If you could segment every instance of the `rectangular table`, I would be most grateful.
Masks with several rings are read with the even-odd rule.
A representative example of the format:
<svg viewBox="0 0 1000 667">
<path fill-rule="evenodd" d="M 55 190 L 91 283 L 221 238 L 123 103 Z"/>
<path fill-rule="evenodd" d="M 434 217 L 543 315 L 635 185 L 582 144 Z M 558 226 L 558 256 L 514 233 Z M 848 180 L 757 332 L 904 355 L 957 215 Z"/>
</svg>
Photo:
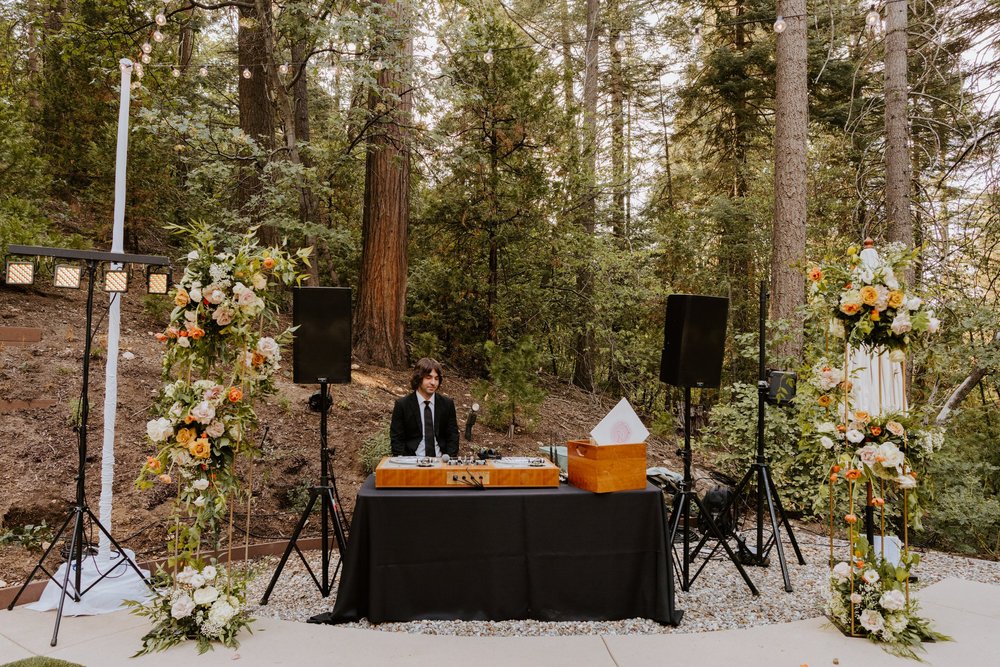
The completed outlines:
<svg viewBox="0 0 1000 667">
<path fill-rule="evenodd" d="M 320 624 L 350 622 L 366 617 L 373 623 L 433 619 L 468 620 L 615 620 L 642 616 L 666 624 L 677 624 L 681 615 L 675 611 L 672 574 L 666 546 L 664 508 L 660 491 L 651 485 L 643 490 L 596 495 L 567 485 L 544 489 L 454 489 L 432 490 L 376 489 L 370 476 L 359 491 L 334 610 L 309 619 Z"/>
</svg>

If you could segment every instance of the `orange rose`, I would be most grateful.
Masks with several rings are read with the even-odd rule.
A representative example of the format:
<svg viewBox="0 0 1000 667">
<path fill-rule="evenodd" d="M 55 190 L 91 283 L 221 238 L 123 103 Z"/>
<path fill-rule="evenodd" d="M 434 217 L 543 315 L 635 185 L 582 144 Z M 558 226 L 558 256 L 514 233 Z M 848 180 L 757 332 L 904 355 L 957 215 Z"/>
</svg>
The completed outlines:
<svg viewBox="0 0 1000 667">
<path fill-rule="evenodd" d="M 192 442 L 189 446 L 189 452 L 194 458 L 206 459 L 211 455 L 211 446 L 206 438 L 202 437 Z"/>
<path fill-rule="evenodd" d="M 845 474 L 846 478 L 851 481 L 855 481 L 861 477 L 861 471 L 858 469 L 849 469 Z"/>
<path fill-rule="evenodd" d="M 865 562 L 861 559 L 859 559 L 855 561 L 855 565 L 857 569 L 862 570 L 860 569 L 864 569 L 865 565 Z"/>
<path fill-rule="evenodd" d="M 177 433 L 176 438 L 179 444 L 187 446 L 186 445 L 194 439 L 196 434 L 194 429 L 190 428 L 181 428 Z"/>
<path fill-rule="evenodd" d="M 193 416 L 189 414 L 185 416 L 184 421 L 186 424 L 190 424 L 194 422 L 195 421 Z"/>
<path fill-rule="evenodd" d="M 831 483 L 836 483 L 838 479 L 838 475 L 834 473 L 835 474 L 831 474 L 829 479 Z"/>
<path fill-rule="evenodd" d="M 161 342 L 165 342 L 168 340 L 168 336 L 162 333 L 155 333 L 154 336 L 157 341 Z"/>
<path fill-rule="evenodd" d="M 823 276 L 822 270 L 818 266 L 814 266 L 808 270 L 808 278 L 813 281 L 820 281 Z"/>
<path fill-rule="evenodd" d="M 263 265 L 265 269 L 272 269 L 275 265 L 275 260 L 270 257 L 265 257 L 263 261 Z"/>
<path fill-rule="evenodd" d="M 865 411 L 857 411 L 854 413 L 855 421 L 862 422 L 866 424 L 871 420 L 870 414 Z"/>
<path fill-rule="evenodd" d="M 858 313 L 861 307 L 859 304 L 853 303 L 845 303 L 840 306 L 840 310 L 847 315 L 852 316 Z"/>
<path fill-rule="evenodd" d="M 205 335 L 205 331 L 199 327 L 195 326 L 191 328 L 189 333 L 190 337 L 196 340 L 201 338 Z"/>
<path fill-rule="evenodd" d="M 160 461 L 156 458 L 150 455 L 147 459 L 146 465 L 149 470 L 154 473 L 158 473 L 162 469 L 162 465 Z"/>
<path fill-rule="evenodd" d="M 832 398 L 827 394 L 825 394 L 818 397 L 817 401 L 820 406 L 824 408 L 830 406 L 832 402 Z"/>
<path fill-rule="evenodd" d="M 873 286 L 867 285 L 860 289 L 861 298 L 864 304 L 871 306 L 875 305 L 878 300 L 878 291 Z"/>
<path fill-rule="evenodd" d="M 846 425 L 842 424 L 838 424 L 836 427 L 836 430 L 841 433 L 845 433 L 847 429 Z"/>
<path fill-rule="evenodd" d="M 252 366 L 257 367 L 264 363 L 265 357 L 260 353 L 255 351 L 252 355 Z"/>
<path fill-rule="evenodd" d="M 881 507 L 885 505 L 885 499 L 883 498 L 873 498 L 872 503 L 874 506 Z"/>
<path fill-rule="evenodd" d="M 161 483 L 168 484 L 172 482 L 172 477 L 168 474 L 160 474 L 159 476 L 158 474 L 158 479 Z"/>
<path fill-rule="evenodd" d="M 836 465 L 832 466 L 832 471 L 835 473 L 839 473 L 841 469 L 841 466 L 834 464 Z"/>
<path fill-rule="evenodd" d="M 181 307 L 186 306 L 190 302 L 190 298 L 188 292 L 182 288 L 179 288 L 177 292 L 175 297 L 174 302 L 176 306 Z"/>
<path fill-rule="evenodd" d="M 889 292 L 887 301 L 887 305 L 891 308 L 898 309 L 902 305 L 903 301 L 903 293 L 898 290 L 894 290 Z"/>
<path fill-rule="evenodd" d="M 848 514 L 844 516 L 844 518 L 845 522 L 849 524 L 853 524 L 857 522 L 858 518 L 855 514 Z"/>
<path fill-rule="evenodd" d="M 241 401 L 243 397 L 243 393 L 241 389 L 237 387 L 231 387 L 228 391 L 228 399 L 231 403 L 235 403 Z"/>
<path fill-rule="evenodd" d="M 882 432 L 882 428 L 879 426 L 874 424 L 870 426 L 870 432 L 871 432 L 873 436 L 880 436 Z"/>
</svg>

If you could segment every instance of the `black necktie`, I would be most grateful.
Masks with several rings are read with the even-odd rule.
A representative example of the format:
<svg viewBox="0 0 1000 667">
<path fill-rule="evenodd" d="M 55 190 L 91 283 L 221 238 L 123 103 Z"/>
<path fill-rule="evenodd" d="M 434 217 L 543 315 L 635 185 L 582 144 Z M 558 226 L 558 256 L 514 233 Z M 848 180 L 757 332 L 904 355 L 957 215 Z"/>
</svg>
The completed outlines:
<svg viewBox="0 0 1000 667">
<path fill-rule="evenodd" d="M 431 457 L 435 457 L 434 434 L 433 415 L 429 404 L 430 400 L 424 400 L 424 431 L 425 455 Z"/>
</svg>

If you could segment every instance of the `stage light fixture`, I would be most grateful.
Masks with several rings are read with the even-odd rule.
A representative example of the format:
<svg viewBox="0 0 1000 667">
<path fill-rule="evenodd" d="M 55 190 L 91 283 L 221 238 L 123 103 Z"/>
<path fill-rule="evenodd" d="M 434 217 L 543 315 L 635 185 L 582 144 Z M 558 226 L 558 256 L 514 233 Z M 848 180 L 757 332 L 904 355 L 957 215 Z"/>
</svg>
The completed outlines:
<svg viewBox="0 0 1000 667">
<path fill-rule="evenodd" d="M 79 289 L 81 284 L 82 272 L 82 267 L 78 265 L 68 264 L 56 264 L 54 270 L 54 286 L 58 288 L 73 289 Z"/>
<path fill-rule="evenodd" d="M 171 273 L 166 267 L 159 267 L 149 266 L 147 269 L 147 293 L 152 294 L 166 294 L 169 288 Z"/>
<path fill-rule="evenodd" d="M 29 260 L 14 260 L 8 259 L 6 265 L 6 284 L 11 285 L 32 285 L 34 281 L 35 265 L 33 261 Z"/>
<path fill-rule="evenodd" d="M 111 293 L 123 293 L 127 291 L 128 287 L 128 272 L 124 269 L 109 269 L 104 272 L 104 291 Z"/>
</svg>

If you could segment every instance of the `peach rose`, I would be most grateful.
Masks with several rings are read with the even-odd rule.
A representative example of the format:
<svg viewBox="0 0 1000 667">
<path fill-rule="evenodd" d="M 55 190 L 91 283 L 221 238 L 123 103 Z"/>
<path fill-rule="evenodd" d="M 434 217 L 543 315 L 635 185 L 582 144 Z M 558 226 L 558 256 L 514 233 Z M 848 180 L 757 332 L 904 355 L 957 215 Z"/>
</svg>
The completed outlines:
<svg viewBox="0 0 1000 667">
<path fill-rule="evenodd" d="M 177 291 L 174 301 L 175 305 L 179 307 L 186 306 L 190 301 L 190 297 L 187 291 L 180 287 Z"/>
<path fill-rule="evenodd" d="M 162 468 L 161 462 L 156 458 L 150 455 L 147 459 L 146 465 L 149 470 L 154 473 L 159 473 Z"/>
<path fill-rule="evenodd" d="M 822 270 L 818 266 L 814 266 L 808 270 L 808 278 L 813 281 L 820 281 L 823 276 Z"/>
<path fill-rule="evenodd" d="M 844 518 L 845 522 L 849 524 L 853 524 L 857 522 L 858 518 L 855 514 L 848 514 L 844 516 Z"/>
<path fill-rule="evenodd" d="M 851 316 L 857 314 L 861 307 L 860 305 L 852 302 L 840 305 L 840 310 L 847 315 Z"/>
<path fill-rule="evenodd" d="M 264 363 L 265 359 L 264 355 L 260 353 L 255 351 L 252 355 L 252 366 L 257 367 Z"/>
<path fill-rule="evenodd" d="M 168 474 L 160 474 L 159 476 L 158 474 L 158 479 L 161 483 L 168 484 L 172 482 L 172 477 Z"/>
<path fill-rule="evenodd" d="M 189 452 L 193 457 L 201 459 L 207 459 L 211 453 L 211 447 L 207 439 L 203 437 L 192 442 L 189 446 Z"/>
<path fill-rule="evenodd" d="M 190 337 L 196 340 L 200 339 L 204 336 L 205 332 L 202 328 L 195 326 L 190 329 L 189 333 Z"/>
<path fill-rule="evenodd" d="M 195 430 L 190 428 L 181 428 L 177 433 L 176 438 L 178 443 L 185 446 L 195 438 Z"/>
<path fill-rule="evenodd" d="M 875 287 L 867 285 L 860 289 L 860 294 L 862 301 L 865 305 L 874 306 L 878 300 L 878 293 Z"/>
<path fill-rule="evenodd" d="M 877 437 L 881 435 L 883 429 L 879 426 L 874 424 L 870 426 L 870 431 L 872 435 Z"/>
<path fill-rule="evenodd" d="M 275 265 L 275 260 L 271 257 L 265 257 L 263 260 L 263 265 L 265 269 L 272 269 Z"/>
<path fill-rule="evenodd" d="M 902 306 L 903 302 L 903 293 L 898 290 L 893 290 L 888 294 L 888 298 L 887 303 L 890 308 L 898 309 Z"/>
<path fill-rule="evenodd" d="M 861 471 L 858 469 L 848 469 L 845 474 L 846 478 L 851 481 L 855 481 L 861 477 Z"/>
<path fill-rule="evenodd" d="M 832 404 L 832 398 L 827 393 L 818 397 L 817 401 L 820 406 L 825 408 Z"/>
<path fill-rule="evenodd" d="M 243 397 L 243 391 L 238 387 L 230 387 L 227 394 L 228 399 L 231 403 L 235 403 L 241 401 Z"/>
</svg>

